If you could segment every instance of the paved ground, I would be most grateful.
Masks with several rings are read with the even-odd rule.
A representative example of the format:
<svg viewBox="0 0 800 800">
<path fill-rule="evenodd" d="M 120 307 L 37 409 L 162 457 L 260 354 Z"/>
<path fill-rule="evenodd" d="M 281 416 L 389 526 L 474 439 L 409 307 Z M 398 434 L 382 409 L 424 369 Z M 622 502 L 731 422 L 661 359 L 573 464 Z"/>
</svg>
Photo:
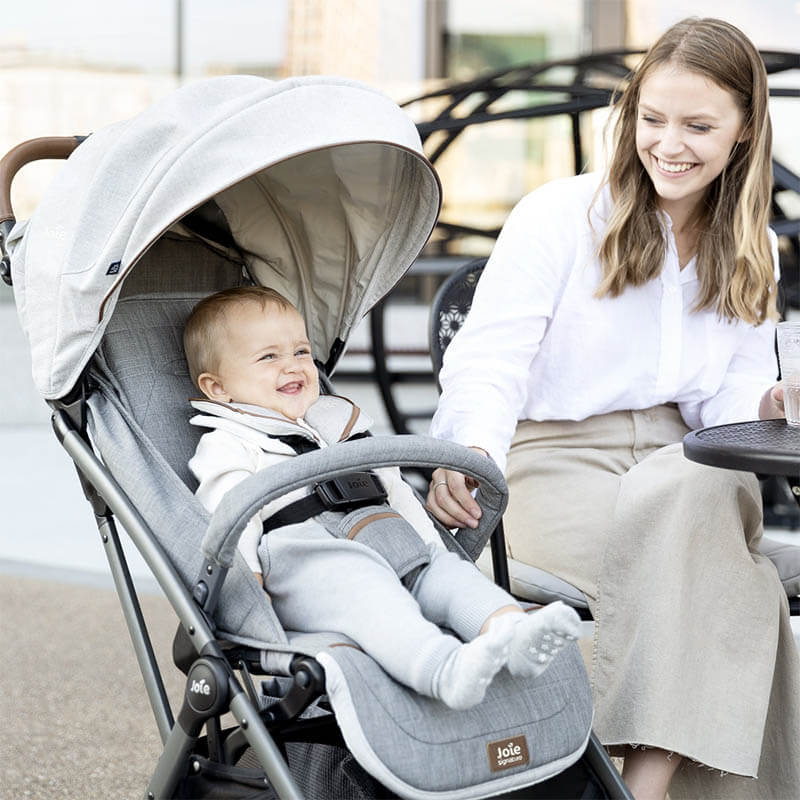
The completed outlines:
<svg viewBox="0 0 800 800">
<path fill-rule="evenodd" d="M 158 735 L 115 592 L 111 589 L 23 576 L 5 575 L 0 576 L 0 638 L 6 650 L 0 688 L 0 798 L 115 800 L 141 797 L 161 749 Z M 143 609 L 151 628 L 156 653 L 169 655 L 176 623 L 163 597 L 150 595 L 142 597 Z M 183 676 L 166 661 L 169 694 L 172 698 L 180 697 Z"/>
</svg>

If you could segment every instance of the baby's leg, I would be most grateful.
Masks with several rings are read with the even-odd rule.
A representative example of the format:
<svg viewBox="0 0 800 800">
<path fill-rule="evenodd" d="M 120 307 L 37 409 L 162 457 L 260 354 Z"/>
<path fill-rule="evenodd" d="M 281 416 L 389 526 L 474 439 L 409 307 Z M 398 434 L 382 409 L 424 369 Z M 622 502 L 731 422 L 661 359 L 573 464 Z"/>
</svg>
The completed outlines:
<svg viewBox="0 0 800 800">
<path fill-rule="evenodd" d="M 567 643 L 576 639 L 580 629 L 580 619 L 575 610 L 558 600 L 538 610 L 522 614 L 510 613 L 499 615 L 488 622 L 488 635 L 496 635 L 500 637 L 510 634 L 509 656 L 507 666 L 512 675 L 520 677 L 534 677 L 543 673 L 558 653 Z"/>
<path fill-rule="evenodd" d="M 506 664 L 509 656 L 510 628 L 479 636 L 471 642 L 461 645 L 452 651 L 435 675 L 433 690 L 434 696 L 450 707 L 456 709 L 464 709 L 474 706 L 483 699 L 487 688 L 495 676 Z"/>
<path fill-rule="evenodd" d="M 510 636 L 508 669 L 514 676 L 527 677 L 541 674 L 564 645 L 578 636 L 580 619 L 575 611 L 561 602 L 553 603 L 538 611 L 525 613 L 514 598 L 487 578 L 470 562 L 465 561 L 452 553 L 439 549 L 432 551 L 430 563 L 421 574 L 413 590 L 426 617 L 453 630 L 463 639 L 479 641 L 485 637 L 495 638 L 504 643 Z"/>
<path fill-rule="evenodd" d="M 269 549 L 271 568 L 264 580 L 277 614 L 286 628 L 301 631 L 337 631 L 347 635 L 373 657 L 389 675 L 422 694 L 438 698 L 453 708 L 466 708 L 481 701 L 488 685 L 507 660 L 510 632 L 505 632 L 465 645 L 458 638 L 444 633 L 423 615 L 418 604 L 385 560 L 374 551 L 351 541 L 333 538 L 325 534 L 304 539 L 273 534 Z"/>
<path fill-rule="evenodd" d="M 487 630 L 487 622 L 502 610 L 516 610 L 517 614 L 523 611 L 513 597 L 482 574 L 475 564 L 439 547 L 433 547 L 430 552 L 430 562 L 420 574 L 412 590 L 426 618 L 453 631 L 464 641 L 471 641 Z"/>
</svg>

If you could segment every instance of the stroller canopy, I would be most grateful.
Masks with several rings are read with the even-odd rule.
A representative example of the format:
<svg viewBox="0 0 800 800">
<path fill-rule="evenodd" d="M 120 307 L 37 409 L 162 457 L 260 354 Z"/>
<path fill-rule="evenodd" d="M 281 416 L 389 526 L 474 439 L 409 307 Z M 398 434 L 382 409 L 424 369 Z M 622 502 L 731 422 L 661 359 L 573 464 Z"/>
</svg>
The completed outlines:
<svg viewBox="0 0 800 800">
<path fill-rule="evenodd" d="M 317 358 L 331 371 L 353 326 L 404 274 L 425 244 L 440 211 L 439 179 L 423 154 L 415 125 L 393 101 L 365 85 L 340 79 L 317 77 L 273 81 L 247 76 L 226 76 L 182 87 L 137 117 L 97 131 L 80 144 L 53 181 L 31 219 L 14 227 L 9 240 L 17 307 L 30 344 L 35 385 L 46 399 L 58 399 L 71 390 L 101 340 L 126 276 L 152 244 L 169 229 L 186 230 L 178 223 L 196 208 L 212 209 L 227 234 L 211 244 L 237 253 L 256 282 L 277 289 L 297 305 L 306 320 Z"/>
</svg>

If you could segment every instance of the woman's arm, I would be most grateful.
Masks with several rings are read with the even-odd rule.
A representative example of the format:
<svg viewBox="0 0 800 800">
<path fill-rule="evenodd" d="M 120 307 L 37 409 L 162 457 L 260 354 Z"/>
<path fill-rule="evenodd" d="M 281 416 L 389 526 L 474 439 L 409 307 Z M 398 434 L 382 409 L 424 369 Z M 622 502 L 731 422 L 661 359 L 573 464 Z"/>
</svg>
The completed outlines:
<svg viewBox="0 0 800 800">
<path fill-rule="evenodd" d="M 439 378 L 442 393 L 431 424 L 431 435 L 485 450 L 503 470 L 509 445 L 528 394 L 530 368 L 568 277 L 575 250 L 575 226 L 564 220 L 564 216 L 576 214 L 571 206 L 574 190 L 569 182 L 559 181 L 540 188 L 523 198 L 508 217 L 476 288 L 472 304 L 464 324 L 446 350 Z"/>
<path fill-rule="evenodd" d="M 746 328 L 728 365 L 719 387 L 713 396 L 699 402 L 680 404 L 681 411 L 688 425 L 693 428 L 760 419 L 780 418 L 785 416 L 783 404 L 783 390 L 778 379 L 778 366 L 775 345 L 775 323 L 771 320 L 766 320 L 760 324 Z M 769 234 L 776 281 L 780 278 L 777 236 L 770 229 Z"/>
<path fill-rule="evenodd" d="M 769 321 L 746 331 L 731 358 L 718 387 L 711 396 L 699 401 L 679 403 L 683 417 L 689 427 L 696 428 L 783 416 L 782 393 L 777 384 L 778 368 L 774 347 L 774 324 Z"/>
<path fill-rule="evenodd" d="M 528 397 L 531 366 L 568 279 L 576 248 L 576 228 L 585 225 L 586 205 L 576 202 L 576 184 L 572 180 L 551 182 L 524 197 L 509 215 L 477 286 L 467 319 L 446 351 L 439 379 L 443 391 L 431 424 L 431 435 L 460 443 L 490 457 L 504 470 L 507 451 Z M 436 470 L 427 495 L 427 508 L 448 527 L 476 527 L 481 511 L 472 494 L 476 484 L 454 470 Z"/>
</svg>

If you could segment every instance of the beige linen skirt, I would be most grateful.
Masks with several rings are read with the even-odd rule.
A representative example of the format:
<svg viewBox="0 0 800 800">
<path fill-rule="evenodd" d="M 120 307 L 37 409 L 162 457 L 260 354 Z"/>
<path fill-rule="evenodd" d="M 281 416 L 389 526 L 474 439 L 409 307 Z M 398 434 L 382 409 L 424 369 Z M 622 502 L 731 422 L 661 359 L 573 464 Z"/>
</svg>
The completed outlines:
<svg viewBox="0 0 800 800">
<path fill-rule="evenodd" d="M 584 590 L 596 623 L 590 667 L 595 704 L 595 731 L 603 744 L 657 747 L 686 757 L 670 787 L 671 798 L 800 798 L 800 665 L 791 630 L 786 597 L 773 564 L 757 552 L 762 532 L 761 498 L 757 479 L 751 474 L 697 465 L 683 457 L 681 440 L 688 430 L 675 406 L 660 406 L 645 410 L 616 412 L 579 421 L 520 422 L 510 450 L 507 473 L 511 500 L 505 518 L 508 549 L 513 558 L 550 571 Z"/>
</svg>

